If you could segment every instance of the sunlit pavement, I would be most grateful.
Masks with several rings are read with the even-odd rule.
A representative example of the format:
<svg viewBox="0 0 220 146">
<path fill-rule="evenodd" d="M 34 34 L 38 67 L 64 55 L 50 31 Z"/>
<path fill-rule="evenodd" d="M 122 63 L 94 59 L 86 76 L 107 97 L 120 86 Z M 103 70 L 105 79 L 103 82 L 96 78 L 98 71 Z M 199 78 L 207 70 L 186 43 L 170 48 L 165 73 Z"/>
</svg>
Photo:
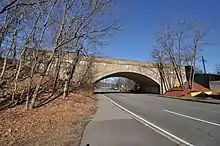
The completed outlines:
<svg viewBox="0 0 220 146">
<path fill-rule="evenodd" d="M 121 106 L 141 117 L 146 120 L 152 123 L 183 140 L 193 145 L 200 146 L 205 146 L 209 145 L 214 146 L 219 146 L 220 142 L 220 106 L 212 104 L 195 102 L 172 99 L 162 97 L 157 95 L 143 94 L 126 94 L 112 93 L 110 94 L 105 94 L 107 97 Z"/>
<path fill-rule="evenodd" d="M 91 146 L 149 146 L 172 146 L 176 145 L 176 144 L 158 133 L 157 133 L 145 125 L 141 123 L 135 119 L 129 114 L 124 111 L 123 111 L 111 103 L 108 99 L 103 96 L 105 95 L 97 95 L 98 101 L 98 110 L 93 118 L 86 127 L 83 136 L 81 143 L 81 146 L 85 146 L 88 144 Z"/>
</svg>

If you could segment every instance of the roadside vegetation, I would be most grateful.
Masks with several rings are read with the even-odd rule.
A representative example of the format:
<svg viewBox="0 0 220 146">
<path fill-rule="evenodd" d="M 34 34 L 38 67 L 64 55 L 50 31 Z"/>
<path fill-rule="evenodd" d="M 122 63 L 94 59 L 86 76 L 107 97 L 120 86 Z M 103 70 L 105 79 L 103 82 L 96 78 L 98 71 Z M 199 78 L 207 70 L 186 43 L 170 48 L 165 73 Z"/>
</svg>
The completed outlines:
<svg viewBox="0 0 220 146">
<path fill-rule="evenodd" d="M 188 76 L 188 83 L 187 88 L 193 91 L 193 86 L 194 78 L 195 74 L 198 70 L 196 66 L 197 61 L 200 60 L 202 56 L 200 55 L 203 46 L 207 44 L 207 37 L 209 30 L 205 29 L 205 27 L 201 24 L 196 22 L 190 23 L 185 21 L 181 21 L 174 25 L 167 24 L 163 26 L 156 36 L 156 44 L 153 49 L 152 54 L 153 59 L 157 62 L 155 65 L 159 71 L 159 75 L 164 86 L 164 91 L 169 91 L 178 81 L 178 87 L 182 88 L 187 87 L 184 84 L 184 76 Z M 185 70 L 184 66 L 188 66 L 188 75 L 185 75 Z"/>
<path fill-rule="evenodd" d="M 0 103 L 1 117 L 0 128 L 4 131 L 0 135 L 2 144 L 16 144 L 17 139 L 29 137 L 24 133 L 30 130 L 18 130 L 21 128 L 29 127 L 31 122 L 33 126 L 39 127 L 39 131 L 49 117 L 40 117 L 48 112 L 48 114 L 52 114 L 51 107 L 57 114 L 52 120 L 62 117 L 60 109 L 68 107 L 72 114 L 76 113 L 76 119 L 79 118 L 78 122 L 82 122 L 83 117 L 90 113 L 90 108 L 94 106 L 91 102 L 92 97 L 87 100 L 87 96 L 83 96 L 72 94 L 74 92 L 83 91 L 91 96 L 92 84 L 91 85 L 92 75 L 92 66 L 94 57 L 100 52 L 100 48 L 106 43 L 106 39 L 119 29 L 119 23 L 112 18 L 112 14 L 114 6 L 111 0 L 26 0 L 2 0 L 0 3 L 0 92 Z M 86 99 L 82 106 L 75 106 L 79 103 L 74 99 L 78 96 Z M 64 105 L 56 106 L 52 105 L 48 107 L 55 99 Z M 17 127 L 18 129 L 14 129 L 21 120 L 21 127 Z M 23 137 L 19 137 L 21 133 L 18 131 L 23 131 Z M 18 135 L 13 135 L 14 130 L 17 131 Z M 61 119 L 65 121 L 66 116 Z M 5 140 L 10 143 L 4 143 Z M 88 109 L 84 109 L 87 105 Z M 69 112 L 65 110 L 61 112 Z M 47 129 L 51 127 L 43 127 Z"/>
</svg>

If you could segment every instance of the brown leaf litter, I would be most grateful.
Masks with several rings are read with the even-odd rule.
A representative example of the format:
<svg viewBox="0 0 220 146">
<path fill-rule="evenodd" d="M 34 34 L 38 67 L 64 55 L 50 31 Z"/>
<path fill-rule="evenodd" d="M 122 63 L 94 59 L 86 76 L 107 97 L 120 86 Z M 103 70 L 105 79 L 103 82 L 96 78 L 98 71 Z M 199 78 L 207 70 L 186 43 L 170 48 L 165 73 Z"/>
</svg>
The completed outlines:
<svg viewBox="0 0 220 146">
<path fill-rule="evenodd" d="M 90 95 L 79 93 L 69 95 L 68 99 L 64 100 L 60 97 L 44 106 L 31 110 L 25 110 L 23 106 L 18 106 L 14 108 L 9 109 L 0 111 L 0 142 L 2 146 L 7 145 L 21 146 L 26 145 L 51 145 L 55 146 L 70 145 L 72 146 L 79 145 L 85 123 L 85 120 L 95 112 L 95 100 Z"/>
</svg>

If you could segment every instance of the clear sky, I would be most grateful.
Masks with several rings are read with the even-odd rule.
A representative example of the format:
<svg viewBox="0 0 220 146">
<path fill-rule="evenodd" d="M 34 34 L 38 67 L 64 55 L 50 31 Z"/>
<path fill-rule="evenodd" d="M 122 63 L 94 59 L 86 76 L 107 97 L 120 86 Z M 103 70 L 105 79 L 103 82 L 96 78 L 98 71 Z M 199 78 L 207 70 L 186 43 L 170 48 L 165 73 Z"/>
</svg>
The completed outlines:
<svg viewBox="0 0 220 146">
<path fill-rule="evenodd" d="M 207 40 L 210 44 L 203 46 L 203 50 L 202 54 L 207 61 L 206 65 L 208 72 L 212 72 L 215 70 L 215 66 L 218 62 L 220 65 L 220 0 L 115 0 L 118 2 L 119 6 L 116 16 L 118 17 L 123 25 L 121 31 L 115 34 L 107 46 L 105 46 L 103 51 L 103 55 L 116 58 L 128 59 L 142 61 L 152 61 L 151 55 L 152 47 L 155 44 L 156 34 L 162 24 L 166 23 L 171 24 L 178 22 L 180 20 L 185 20 L 188 22 L 195 21 L 203 24 L 207 29 L 211 29 L 208 35 Z M 201 67 L 202 61 L 198 62 L 198 66 Z"/>
</svg>

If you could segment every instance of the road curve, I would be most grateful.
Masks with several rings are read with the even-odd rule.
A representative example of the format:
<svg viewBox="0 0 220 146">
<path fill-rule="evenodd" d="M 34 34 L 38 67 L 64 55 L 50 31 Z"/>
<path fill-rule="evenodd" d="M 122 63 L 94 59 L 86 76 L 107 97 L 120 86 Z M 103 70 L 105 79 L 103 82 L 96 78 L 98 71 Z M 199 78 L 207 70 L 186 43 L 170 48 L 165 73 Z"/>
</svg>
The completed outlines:
<svg viewBox="0 0 220 146">
<path fill-rule="evenodd" d="M 165 98 L 158 95 L 142 94 L 138 94 L 112 93 L 110 94 L 105 94 L 108 98 L 126 109 L 146 120 L 156 125 L 162 129 L 183 140 L 193 145 L 198 146 L 220 146 L 220 106 L 211 104 L 186 101 Z"/>
</svg>

